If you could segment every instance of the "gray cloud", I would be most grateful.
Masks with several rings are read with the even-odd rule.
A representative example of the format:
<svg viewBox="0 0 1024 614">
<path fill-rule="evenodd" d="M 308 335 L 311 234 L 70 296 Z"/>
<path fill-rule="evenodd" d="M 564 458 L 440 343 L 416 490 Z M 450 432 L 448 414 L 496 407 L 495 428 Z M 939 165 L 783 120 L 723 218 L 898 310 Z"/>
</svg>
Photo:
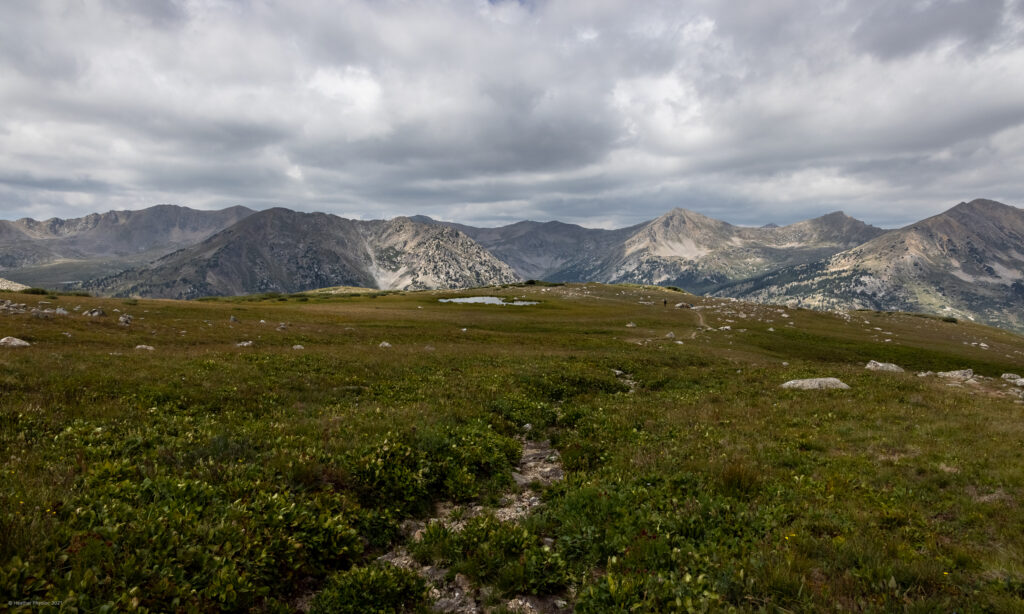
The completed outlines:
<svg viewBox="0 0 1024 614">
<path fill-rule="evenodd" d="M 938 42 L 949 41 L 971 47 L 984 47 L 996 35 L 1002 18 L 1004 7 L 1003 0 L 933 0 L 925 3 L 897 2 L 881 2 L 872 9 L 854 32 L 854 42 L 863 49 L 882 58 L 889 59 L 912 54 Z"/>
<path fill-rule="evenodd" d="M 739 224 L 787 223 L 839 209 L 878 225 L 900 225 L 936 213 L 962 200 L 983 196 L 1018 204 L 1024 199 L 1024 81 L 1024 4 L 1018 0 L 938 0 L 805 3 L 797 0 L 600 2 L 454 0 L 444 3 L 408 3 L 395 0 L 220 2 L 97 0 L 71 4 L 52 0 L 11 4 L 0 25 L 0 218 L 63 216 L 171 202 L 204 208 L 243 204 L 256 208 L 279 205 L 367 218 L 420 213 L 474 224 L 507 223 L 526 218 L 608 226 L 633 224 L 679 205 Z"/>
</svg>

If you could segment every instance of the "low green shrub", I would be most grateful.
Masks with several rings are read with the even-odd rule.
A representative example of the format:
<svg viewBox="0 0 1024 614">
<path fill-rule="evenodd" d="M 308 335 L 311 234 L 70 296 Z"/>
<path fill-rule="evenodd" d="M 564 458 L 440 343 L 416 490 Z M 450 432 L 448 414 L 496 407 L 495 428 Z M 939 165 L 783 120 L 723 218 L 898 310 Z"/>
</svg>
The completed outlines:
<svg viewBox="0 0 1024 614">
<path fill-rule="evenodd" d="M 401 614 L 428 611 L 427 587 L 424 580 L 411 571 L 386 564 L 355 567 L 338 573 L 330 577 L 326 586 L 314 599 L 310 608 L 310 614 Z"/>
<path fill-rule="evenodd" d="M 566 563 L 555 549 L 542 545 L 539 537 L 523 526 L 500 521 L 488 514 L 470 519 L 461 531 L 452 531 L 438 522 L 428 526 L 421 540 L 411 545 L 411 551 L 418 560 L 448 566 L 451 573 L 461 573 L 478 583 L 492 585 L 505 594 L 548 594 L 564 588 L 570 580 Z"/>
</svg>

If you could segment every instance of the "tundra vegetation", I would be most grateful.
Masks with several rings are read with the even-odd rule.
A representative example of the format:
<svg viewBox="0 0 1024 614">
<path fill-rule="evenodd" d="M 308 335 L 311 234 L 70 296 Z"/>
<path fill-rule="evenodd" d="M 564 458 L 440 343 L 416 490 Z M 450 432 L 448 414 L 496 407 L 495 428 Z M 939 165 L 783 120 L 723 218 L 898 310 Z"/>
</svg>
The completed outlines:
<svg viewBox="0 0 1024 614">
<path fill-rule="evenodd" d="M 0 293 L 0 299 L 67 310 L 68 315 L 22 312 L 0 314 L 0 335 L 28 340 L 30 347 L 0 349 L 0 601 L 17 611 L 292 611 L 305 599 L 317 611 L 419 611 L 431 607 L 425 579 L 376 559 L 396 546 L 468 580 L 498 611 L 514 596 L 554 596 L 579 612 L 680 611 L 1021 612 L 1024 608 L 1024 463 L 1024 405 L 1003 372 L 1024 373 L 1024 339 L 1013 334 L 960 321 L 867 311 L 833 314 L 701 298 L 663 288 L 535 283 L 458 292 L 316 292 L 179 302 Z M 543 501 L 523 519 L 504 521 L 487 512 L 467 519 L 461 532 L 435 522 L 414 538 L 402 530 L 403 522 L 431 517 L 438 502 L 492 507 L 516 487 L 512 475 L 526 438 L 550 441 L 564 463 L 565 479 L 535 488 Z M 439 298 L 470 295 L 517 297 L 539 302 L 530 306 L 438 303 Z M 782 390 L 783 381 L 838 376 L 850 390 Z M 967 382 L 916 374 L 968 368 L 977 376 Z M 865 370 L 867 360 L 896 363 L 903 373 Z M 107 316 L 80 315 L 97 306 Z"/>
</svg>

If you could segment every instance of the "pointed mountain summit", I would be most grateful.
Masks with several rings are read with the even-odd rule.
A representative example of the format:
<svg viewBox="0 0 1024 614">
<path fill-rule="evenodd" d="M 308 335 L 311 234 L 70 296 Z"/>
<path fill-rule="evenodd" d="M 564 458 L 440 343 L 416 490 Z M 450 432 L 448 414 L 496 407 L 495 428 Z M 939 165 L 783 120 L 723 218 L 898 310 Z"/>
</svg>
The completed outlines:
<svg viewBox="0 0 1024 614">
<path fill-rule="evenodd" d="M 766 228 L 739 227 L 684 209 L 676 209 L 643 226 L 627 239 L 619 250 L 608 257 L 594 272 L 597 278 L 619 283 L 626 282 L 677 286 L 699 293 L 712 291 L 723 284 L 757 275 L 783 267 L 815 261 L 861 243 L 882 234 L 883 230 L 866 224 L 839 212 L 782 227 Z"/>
</svg>

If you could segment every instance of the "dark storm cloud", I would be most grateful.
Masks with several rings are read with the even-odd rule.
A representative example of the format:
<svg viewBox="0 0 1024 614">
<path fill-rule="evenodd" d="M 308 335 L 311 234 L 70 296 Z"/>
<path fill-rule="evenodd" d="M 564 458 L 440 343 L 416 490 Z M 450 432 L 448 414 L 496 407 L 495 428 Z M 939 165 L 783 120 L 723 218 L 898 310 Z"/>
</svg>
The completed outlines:
<svg viewBox="0 0 1024 614">
<path fill-rule="evenodd" d="M 427 3 L 357 0 L 259 1 L 53 0 L 6 5 L 0 32 L 0 217 L 63 215 L 172 202 L 200 207 L 281 205 L 365 218 L 420 214 L 478 224 L 554 219 L 608 226 L 632 224 L 680 206 L 740 224 L 786 223 L 840 209 L 877 224 L 900 225 L 979 195 L 1019 204 L 1024 197 L 1024 81 L 1024 4 L 1018 0 L 811 2 L 788 0 L 596 1 L 592 2 L 455 0 Z"/>
<path fill-rule="evenodd" d="M 985 47 L 996 34 L 1003 17 L 1004 0 L 933 0 L 925 3 L 882 1 L 872 8 L 854 33 L 854 40 L 862 49 L 886 59 L 896 58 L 917 52 L 939 42 L 948 41 L 974 48 Z"/>
</svg>

